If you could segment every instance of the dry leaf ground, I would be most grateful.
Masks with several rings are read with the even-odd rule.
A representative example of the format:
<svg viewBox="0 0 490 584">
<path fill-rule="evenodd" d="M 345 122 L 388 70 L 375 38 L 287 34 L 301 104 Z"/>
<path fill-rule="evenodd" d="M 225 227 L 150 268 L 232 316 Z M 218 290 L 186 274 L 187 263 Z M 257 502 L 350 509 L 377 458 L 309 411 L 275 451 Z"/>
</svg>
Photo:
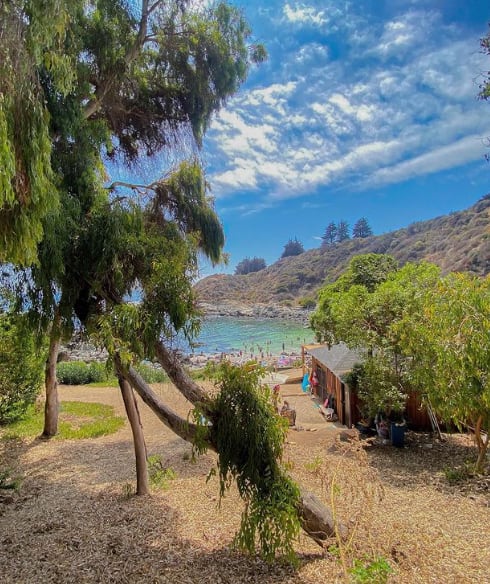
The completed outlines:
<svg viewBox="0 0 490 584">
<path fill-rule="evenodd" d="M 131 436 L 128 425 L 114 435 L 93 440 L 1 442 L 0 462 L 14 467 L 24 478 L 20 492 L 0 503 L 0 582 L 6 584 L 73 583 L 223 583 L 312 583 L 347 582 L 340 558 L 344 556 L 346 568 L 353 558 L 384 557 L 395 570 L 388 582 L 457 584 L 490 583 L 490 500 L 488 476 L 450 486 L 445 469 L 459 466 L 476 454 L 467 437 L 450 436 L 445 444 L 437 442 L 429 435 L 408 434 L 406 448 L 345 442 L 342 430 L 323 420 L 312 399 L 295 385 L 282 386 L 281 393 L 297 410 L 299 430 L 290 430 L 285 457 L 295 478 L 333 505 L 337 516 L 350 527 L 353 539 L 327 554 L 304 536 L 296 543 L 301 562 L 297 571 L 279 563 L 271 566 L 230 549 L 243 505 L 233 490 L 219 505 L 217 478 L 205 479 L 216 463 L 213 453 L 191 461 L 191 446 L 166 429 L 144 405 L 140 406 L 149 454 L 159 454 L 165 465 L 178 473 L 167 491 L 158 490 L 148 497 L 127 496 L 134 483 L 134 466 Z M 60 387 L 62 400 L 83 400 L 112 404 L 118 413 L 125 411 L 117 388 Z M 183 414 L 189 406 L 170 384 L 155 387 Z"/>
</svg>

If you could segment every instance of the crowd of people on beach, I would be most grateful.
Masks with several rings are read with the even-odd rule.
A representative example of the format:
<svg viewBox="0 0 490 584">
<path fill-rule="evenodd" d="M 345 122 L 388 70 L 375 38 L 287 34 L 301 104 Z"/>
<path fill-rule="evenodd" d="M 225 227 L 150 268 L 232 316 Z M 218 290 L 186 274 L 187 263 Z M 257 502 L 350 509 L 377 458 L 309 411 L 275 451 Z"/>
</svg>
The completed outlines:
<svg viewBox="0 0 490 584">
<path fill-rule="evenodd" d="M 276 370 L 283 368 L 294 366 L 301 358 L 300 352 L 296 351 L 287 352 L 285 351 L 277 355 L 270 353 L 250 353 L 240 350 L 228 352 L 204 353 L 204 352 L 188 355 L 185 359 L 190 366 L 196 368 L 204 367 L 209 363 L 219 363 L 224 361 L 228 361 L 237 365 L 242 365 L 252 362 L 256 363 L 264 367 Z"/>
</svg>

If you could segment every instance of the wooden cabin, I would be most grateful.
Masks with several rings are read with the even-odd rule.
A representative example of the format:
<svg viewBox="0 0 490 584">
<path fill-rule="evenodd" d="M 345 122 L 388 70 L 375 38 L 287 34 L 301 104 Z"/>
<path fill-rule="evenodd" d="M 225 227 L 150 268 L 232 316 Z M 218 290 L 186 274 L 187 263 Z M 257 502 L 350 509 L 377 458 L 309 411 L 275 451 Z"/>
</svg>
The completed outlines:
<svg viewBox="0 0 490 584">
<path fill-rule="evenodd" d="M 348 348 L 345 344 L 341 343 L 329 348 L 325 345 L 303 345 L 302 350 L 302 355 L 305 373 L 307 369 L 305 363 L 311 358 L 311 363 L 308 368 L 310 373 L 315 372 L 318 380 L 318 385 L 312 389 L 322 404 L 329 398 L 328 406 L 334 409 L 338 417 L 338 421 L 349 428 L 361 421 L 360 406 L 360 401 L 356 392 L 349 387 L 342 379 L 353 367 L 357 363 L 362 363 L 363 357 L 361 353 Z M 407 400 L 405 415 L 411 428 L 421 430 L 431 430 L 432 426 L 427 411 L 422 407 L 419 394 L 411 393 Z"/>
</svg>

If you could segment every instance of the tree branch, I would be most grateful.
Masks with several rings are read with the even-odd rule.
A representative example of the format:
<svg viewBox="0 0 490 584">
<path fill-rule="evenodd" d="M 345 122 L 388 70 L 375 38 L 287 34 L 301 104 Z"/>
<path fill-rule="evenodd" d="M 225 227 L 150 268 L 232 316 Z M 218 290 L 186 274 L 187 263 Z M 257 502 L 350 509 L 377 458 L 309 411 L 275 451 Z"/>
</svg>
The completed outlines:
<svg viewBox="0 0 490 584">
<path fill-rule="evenodd" d="M 117 374 L 128 381 L 144 402 L 157 416 L 165 425 L 181 438 L 189 442 L 193 443 L 196 436 L 197 429 L 197 425 L 190 423 L 164 404 L 138 373 L 131 367 L 127 370 L 123 366 L 119 355 L 115 354 L 114 361 Z M 215 447 L 209 441 L 209 447 L 215 451 Z"/>
<path fill-rule="evenodd" d="M 325 541 L 335 536 L 337 530 L 342 540 L 348 536 L 348 528 L 341 523 L 336 526 L 336 522 L 331 512 L 316 495 L 300 487 L 300 499 L 298 509 L 298 515 L 303 529 L 319 546 L 323 547 Z M 138 394 L 163 423 L 183 439 L 192 443 L 196 435 L 197 426 L 184 420 L 162 403 L 151 389 L 131 366 L 128 371 L 124 371 L 119 356 L 115 356 L 116 370 L 123 373 Z M 162 366 L 180 391 L 190 402 L 204 404 L 209 403 L 210 398 L 196 383 L 187 376 L 176 356 L 165 348 L 162 343 L 158 343 L 156 348 L 158 358 Z M 212 450 L 216 452 L 216 447 L 211 441 L 204 438 L 204 442 Z"/>
<path fill-rule="evenodd" d="M 210 398 L 206 391 L 198 385 L 195 381 L 190 378 L 182 366 L 176 354 L 168 350 L 162 342 L 158 342 L 155 347 L 158 361 L 162 367 L 167 373 L 174 384 L 181 393 L 193 404 L 199 404 L 205 408 L 210 402 Z"/>
<path fill-rule="evenodd" d="M 142 0 L 141 17 L 135 42 L 129 48 L 126 53 L 124 60 L 126 67 L 130 65 L 133 60 L 137 57 L 144 45 L 147 34 L 148 27 L 149 7 L 148 9 L 149 0 Z M 96 89 L 96 94 L 94 98 L 90 99 L 84 109 L 83 115 L 86 120 L 94 115 L 101 107 L 105 98 L 115 81 L 117 74 L 115 73 L 100 83 L 100 91 Z M 152 11 L 161 0 L 156 0 L 158 1 L 151 7 Z"/>
</svg>

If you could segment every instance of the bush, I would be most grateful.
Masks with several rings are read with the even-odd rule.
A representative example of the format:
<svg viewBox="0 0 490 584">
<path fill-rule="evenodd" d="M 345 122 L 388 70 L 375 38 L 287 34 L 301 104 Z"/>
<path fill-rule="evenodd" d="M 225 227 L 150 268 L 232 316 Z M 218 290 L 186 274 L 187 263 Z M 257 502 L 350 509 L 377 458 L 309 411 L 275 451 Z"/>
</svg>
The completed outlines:
<svg viewBox="0 0 490 584">
<path fill-rule="evenodd" d="M 58 363 L 57 370 L 57 374 L 58 382 L 67 385 L 80 385 L 110 381 L 117 384 L 117 380 L 111 379 L 111 372 L 104 363 L 94 362 L 87 363 L 80 361 L 74 361 L 72 362 L 64 362 Z M 162 369 L 156 369 L 150 365 L 140 363 L 135 368 L 147 383 L 161 383 L 169 380 L 166 374 Z"/>
<path fill-rule="evenodd" d="M 262 258 L 255 257 L 251 259 L 247 257 L 237 264 L 235 271 L 235 275 L 244 275 L 262 270 L 266 268 L 266 261 Z"/>
<path fill-rule="evenodd" d="M 168 377 L 166 373 L 162 369 L 153 367 L 144 363 L 140 363 L 135 367 L 136 371 L 140 374 L 147 383 L 162 383 L 168 381 Z"/>
<path fill-rule="evenodd" d="M 22 417 L 28 406 L 34 402 L 42 387 L 44 371 L 45 351 L 40 348 L 36 344 L 34 336 L 25 325 L 25 320 L 23 316 L 4 313 L 0 315 L 0 424 L 10 423 Z"/>
<path fill-rule="evenodd" d="M 110 377 L 106 367 L 103 363 L 94 362 L 88 363 L 77 361 L 72 362 L 62 362 L 57 364 L 57 374 L 58 382 L 67 385 L 81 385 L 96 382 L 100 382 L 105 381 Z"/>
</svg>

